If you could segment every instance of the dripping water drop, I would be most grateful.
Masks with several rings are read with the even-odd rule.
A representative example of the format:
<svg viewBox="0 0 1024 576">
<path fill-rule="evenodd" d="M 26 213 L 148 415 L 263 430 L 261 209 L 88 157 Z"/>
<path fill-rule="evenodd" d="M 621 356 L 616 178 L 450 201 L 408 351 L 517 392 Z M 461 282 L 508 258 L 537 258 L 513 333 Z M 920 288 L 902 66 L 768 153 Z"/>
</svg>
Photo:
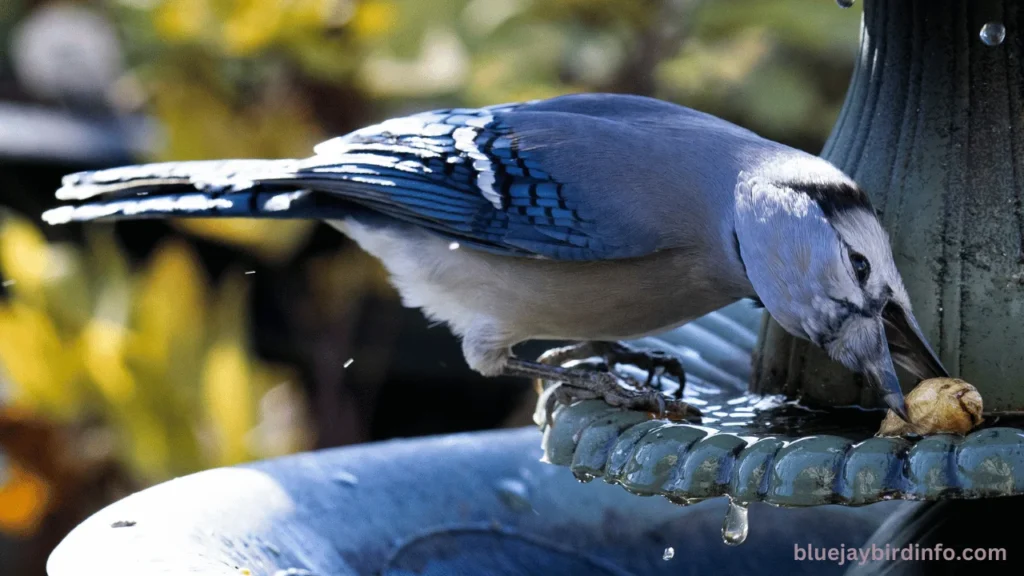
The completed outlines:
<svg viewBox="0 0 1024 576">
<path fill-rule="evenodd" d="M 745 540 L 749 532 L 748 511 L 746 505 L 735 502 L 730 498 L 728 509 L 726 513 L 722 529 L 722 537 L 725 544 L 734 546 L 742 544 Z"/>
<path fill-rule="evenodd" d="M 1005 37 L 1005 28 L 1003 24 L 996 22 L 988 22 L 981 29 L 979 36 L 983 43 L 990 46 L 1000 45 L 1003 41 Z"/>
<path fill-rule="evenodd" d="M 675 552 L 673 547 L 667 547 L 664 551 L 662 557 L 664 561 L 669 561 L 675 556 Z"/>
<path fill-rule="evenodd" d="M 837 3 L 839 7 L 844 8 L 848 8 L 852 7 L 855 2 L 855 0 L 836 0 Z"/>
</svg>

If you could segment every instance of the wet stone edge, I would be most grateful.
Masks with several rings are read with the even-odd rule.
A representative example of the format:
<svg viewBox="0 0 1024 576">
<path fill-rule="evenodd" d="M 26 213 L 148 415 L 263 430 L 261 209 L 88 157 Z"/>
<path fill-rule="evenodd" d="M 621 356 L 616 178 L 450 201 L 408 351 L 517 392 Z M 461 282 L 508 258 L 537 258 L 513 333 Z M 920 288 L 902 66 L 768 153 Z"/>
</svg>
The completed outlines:
<svg viewBox="0 0 1024 576">
<path fill-rule="evenodd" d="M 652 419 L 649 415 L 610 407 L 594 399 L 555 409 L 552 427 L 543 426 L 544 461 L 568 468 L 583 483 L 599 478 L 640 496 L 662 496 L 682 505 L 725 495 L 739 503 L 764 502 L 774 505 L 794 507 L 828 505 L 861 506 L 892 499 L 923 500 L 989 498 L 1024 494 L 1024 430 L 1002 426 L 978 430 L 966 436 L 934 435 L 914 441 L 898 438 L 870 438 L 856 443 L 840 436 L 820 435 L 803 437 L 755 436 L 709 427 Z"/>
</svg>

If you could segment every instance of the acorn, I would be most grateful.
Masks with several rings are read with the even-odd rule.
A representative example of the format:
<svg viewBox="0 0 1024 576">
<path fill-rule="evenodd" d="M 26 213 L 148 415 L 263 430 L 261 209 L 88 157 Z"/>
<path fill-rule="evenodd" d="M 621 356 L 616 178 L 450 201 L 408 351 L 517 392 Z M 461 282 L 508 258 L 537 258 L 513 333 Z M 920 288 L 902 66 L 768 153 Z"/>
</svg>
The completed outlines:
<svg viewBox="0 0 1024 576">
<path fill-rule="evenodd" d="M 888 436 L 925 435 L 946 433 L 964 435 L 983 422 L 982 413 L 983 405 L 981 395 L 974 386 L 963 380 L 955 378 L 932 378 L 921 382 L 904 398 L 910 423 L 904 421 L 890 409 L 875 436 Z"/>
</svg>

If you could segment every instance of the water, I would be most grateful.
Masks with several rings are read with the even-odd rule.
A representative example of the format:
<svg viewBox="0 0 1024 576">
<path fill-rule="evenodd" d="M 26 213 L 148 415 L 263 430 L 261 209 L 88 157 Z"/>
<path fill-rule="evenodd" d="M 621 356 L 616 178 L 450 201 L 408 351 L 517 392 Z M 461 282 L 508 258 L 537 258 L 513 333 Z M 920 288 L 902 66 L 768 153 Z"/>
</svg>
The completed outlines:
<svg viewBox="0 0 1024 576">
<path fill-rule="evenodd" d="M 855 2 L 855 0 L 836 0 L 839 7 L 844 8 L 849 8 L 853 6 Z"/>
<path fill-rule="evenodd" d="M 349 472 L 341 470 L 333 474 L 332 479 L 335 483 L 344 485 L 349 486 L 354 486 L 358 484 L 358 478 L 354 475 Z"/>
<path fill-rule="evenodd" d="M 746 539 L 749 531 L 748 510 L 746 505 L 735 502 L 730 498 L 722 529 L 722 536 L 723 540 L 726 544 L 735 546 L 743 543 Z"/>
<path fill-rule="evenodd" d="M 1001 44 L 1005 38 L 1005 28 L 1003 24 L 996 22 L 988 22 L 980 30 L 979 36 L 983 43 L 990 46 L 995 46 Z"/>
<path fill-rule="evenodd" d="M 510 509 L 517 512 L 523 512 L 532 510 L 532 505 L 529 498 L 529 489 L 525 483 L 521 480 L 513 478 L 506 478 L 497 483 L 496 488 L 499 499 Z"/>
<path fill-rule="evenodd" d="M 595 476 L 589 473 L 575 470 L 572 471 L 572 472 L 576 480 L 582 483 L 588 483 L 594 480 Z"/>
<path fill-rule="evenodd" d="M 663 556 L 663 560 L 667 561 L 671 560 L 674 556 L 675 552 L 673 547 L 667 547 L 664 551 Z"/>
</svg>

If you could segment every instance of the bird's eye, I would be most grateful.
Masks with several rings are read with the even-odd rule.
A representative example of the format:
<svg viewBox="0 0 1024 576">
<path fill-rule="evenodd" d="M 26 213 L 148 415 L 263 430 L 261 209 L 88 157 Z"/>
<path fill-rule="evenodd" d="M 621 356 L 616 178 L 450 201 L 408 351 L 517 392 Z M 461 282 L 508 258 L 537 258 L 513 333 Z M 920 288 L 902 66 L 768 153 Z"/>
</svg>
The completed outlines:
<svg viewBox="0 0 1024 576">
<path fill-rule="evenodd" d="M 850 262 L 857 277 L 858 281 L 862 283 L 866 281 L 870 272 L 870 266 L 868 260 L 862 255 L 858 253 L 850 253 Z"/>
</svg>

